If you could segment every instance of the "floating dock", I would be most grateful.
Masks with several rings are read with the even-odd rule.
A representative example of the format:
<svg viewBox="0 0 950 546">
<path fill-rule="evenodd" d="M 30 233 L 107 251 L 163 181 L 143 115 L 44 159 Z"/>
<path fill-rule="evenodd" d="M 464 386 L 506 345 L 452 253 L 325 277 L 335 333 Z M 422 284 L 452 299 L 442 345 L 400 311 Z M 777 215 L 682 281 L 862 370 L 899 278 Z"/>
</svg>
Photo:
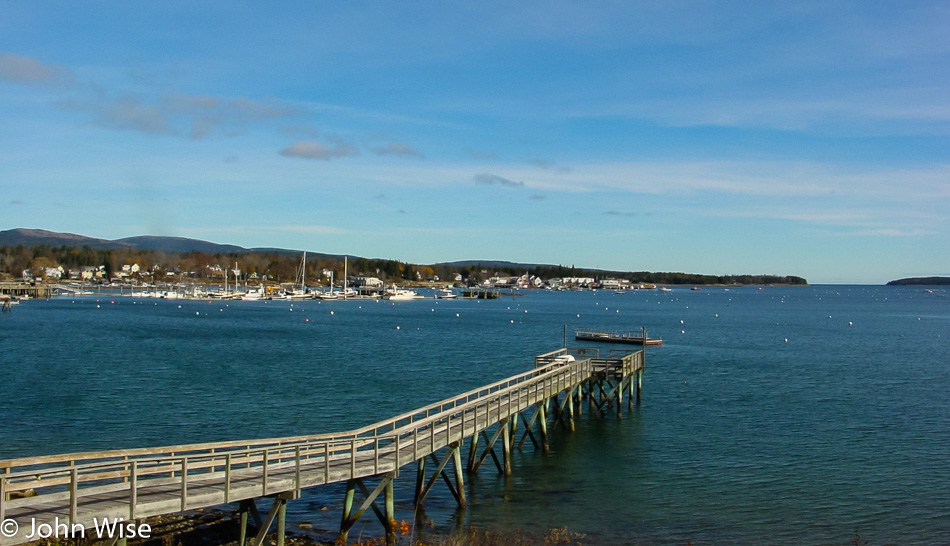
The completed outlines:
<svg viewBox="0 0 950 546">
<path fill-rule="evenodd" d="M 579 329 L 575 331 L 575 340 L 639 345 L 654 346 L 662 345 L 662 339 L 645 337 L 641 332 L 600 331 L 583 329 Z"/>
<path fill-rule="evenodd" d="M 502 295 L 501 291 L 488 289 L 479 289 L 463 289 L 461 292 L 461 299 L 499 299 Z"/>
</svg>

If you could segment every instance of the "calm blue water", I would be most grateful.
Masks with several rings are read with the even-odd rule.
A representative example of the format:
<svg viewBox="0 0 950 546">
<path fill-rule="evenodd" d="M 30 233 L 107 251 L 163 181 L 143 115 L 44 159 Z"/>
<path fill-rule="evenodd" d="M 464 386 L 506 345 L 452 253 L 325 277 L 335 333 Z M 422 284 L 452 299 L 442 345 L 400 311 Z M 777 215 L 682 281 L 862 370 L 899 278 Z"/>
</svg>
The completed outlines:
<svg viewBox="0 0 950 546">
<path fill-rule="evenodd" d="M 856 532 L 872 544 L 950 544 L 950 299 L 947 292 L 897 287 L 817 286 L 628 292 L 526 292 L 527 296 L 494 301 L 332 302 L 199 302 L 100 297 L 25 302 L 0 318 L 0 458 L 73 451 L 321 433 L 363 425 L 530 368 L 533 356 L 561 346 L 563 326 L 647 330 L 665 344 L 649 350 L 642 405 L 622 416 L 585 417 L 576 432 L 555 431 L 548 455 L 527 450 L 517 455 L 514 475 L 505 480 L 487 465 L 469 483 L 470 509 L 456 513 L 446 491 L 437 486 L 425 510 L 439 528 L 470 524 L 485 528 L 543 530 L 565 526 L 600 543 L 681 544 L 780 543 L 849 544 Z M 290 504 L 292 520 L 328 530 L 338 524 L 342 494 L 331 486 Z M 412 473 L 408 467 L 398 485 L 400 519 L 411 519 Z M 367 517 L 366 535 L 379 534 Z"/>
</svg>

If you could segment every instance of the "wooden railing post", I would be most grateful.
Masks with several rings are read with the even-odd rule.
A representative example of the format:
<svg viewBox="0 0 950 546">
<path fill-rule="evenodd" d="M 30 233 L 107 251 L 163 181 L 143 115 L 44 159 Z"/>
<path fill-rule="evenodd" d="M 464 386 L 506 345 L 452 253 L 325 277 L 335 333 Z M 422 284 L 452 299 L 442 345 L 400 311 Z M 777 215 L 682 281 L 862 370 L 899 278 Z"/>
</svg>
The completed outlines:
<svg viewBox="0 0 950 546">
<path fill-rule="evenodd" d="M 75 466 L 71 466 L 70 473 L 70 483 L 69 490 L 70 496 L 69 517 L 70 525 L 76 523 L 76 521 L 78 510 L 78 470 Z"/>
<path fill-rule="evenodd" d="M 301 449 L 299 444 L 295 448 L 295 488 L 296 494 L 295 496 L 299 498 L 301 490 Z"/>
<path fill-rule="evenodd" d="M 231 459 L 232 455 L 228 453 L 225 458 L 225 467 L 224 471 L 225 477 L 224 496 L 225 500 L 225 504 L 230 503 L 230 495 L 231 473 Z"/>
<path fill-rule="evenodd" d="M 262 453 L 262 496 L 267 496 L 268 477 L 269 455 L 269 449 L 265 448 Z"/>
<path fill-rule="evenodd" d="M 7 481 L 5 475 L 0 475 L 0 522 L 4 521 L 5 517 L 6 487 Z M 5 468 L 3 474 L 6 474 L 8 469 Z"/>
<path fill-rule="evenodd" d="M 188 460 L 186 456 L 181 459 L 181 476 L 182 480 L 181 487 L 181 511 L 185 511 L 187 504 L 187 476 L 188 472 L 187 463 Z"/>
<path fill-rule="evenodd" d="M 137 461 L 133 460 L 132 459 L 130 467 L 129 483 L 130 487 L 130 495 L 129 518 L 131 520 L 136 520 L 137 490 Z"/>
</svg>

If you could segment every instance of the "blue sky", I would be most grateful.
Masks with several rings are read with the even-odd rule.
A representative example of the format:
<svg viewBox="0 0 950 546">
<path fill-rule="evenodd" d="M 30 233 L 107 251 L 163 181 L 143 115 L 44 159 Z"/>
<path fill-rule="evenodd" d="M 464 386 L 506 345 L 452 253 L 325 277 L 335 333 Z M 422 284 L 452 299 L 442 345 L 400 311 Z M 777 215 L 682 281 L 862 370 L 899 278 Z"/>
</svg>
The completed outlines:
<svg viewBox="0 0 950 546">
<path fill-rule="evenodd" d="M 905 276 L 950 275 L 950 3 L 944 2 L 366 2 L 0 2 L 0 230 L 26 226 L 112 239 L 143 234 L 191 237 L 246 246 L 275 246 L 424 263 L 469 259 L 496 259 L 624 270 L 678 271 L 709 274 L 793 274 L 817 283 L 879 283 Z"/>
</svg>

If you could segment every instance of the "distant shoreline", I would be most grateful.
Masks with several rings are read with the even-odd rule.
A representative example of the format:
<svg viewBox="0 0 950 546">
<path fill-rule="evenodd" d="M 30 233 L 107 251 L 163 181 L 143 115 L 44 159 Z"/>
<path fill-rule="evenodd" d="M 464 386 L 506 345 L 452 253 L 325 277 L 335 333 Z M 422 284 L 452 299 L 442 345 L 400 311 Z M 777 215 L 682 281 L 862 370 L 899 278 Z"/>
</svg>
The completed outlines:
<svg viewBox="0 0 950 546">
<path fill-rule="evenodd" d="M 936 276 L 932 277 L 925 277 L 907 278 L 889 281 L 885 285 L 896 286 L 943 286 L 950 285 L 950 277 L 945 277 Z"/>
</svg>

